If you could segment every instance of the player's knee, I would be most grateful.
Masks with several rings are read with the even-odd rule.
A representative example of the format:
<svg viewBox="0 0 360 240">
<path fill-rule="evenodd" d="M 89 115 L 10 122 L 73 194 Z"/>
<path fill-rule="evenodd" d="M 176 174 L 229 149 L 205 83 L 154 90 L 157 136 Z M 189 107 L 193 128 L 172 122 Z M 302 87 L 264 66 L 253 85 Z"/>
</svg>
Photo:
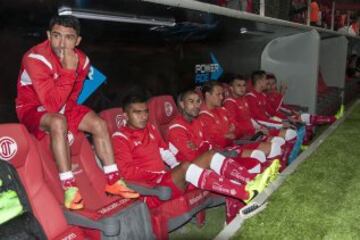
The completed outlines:
<svg viewBox="0 0 360 240">
<path fill-rule="evenodd" d="M 63 115 L 57 114 L 52 117 L 50 124 L 50 133 L 55 134 L 57 133 L 62 134 L 66 133 L 67 129 L 67 123 L 66 119 Z"/>
<path fill-rule="evenodd" d="M 99 117 L 97 117 L 95 121 L 93 123 L 93 128 L 92 126 L 93 132 L 93 134 L 98 135 L 107 134 L 108 130 L 107 131 L 107 126 L 105 121 Z"/>
<path fill-rule="evenodd" d="M 181 163 L 180 166 L 183 172 L 186 172 L 188 169 L 190 165 L 190 162 L 187 162 L 185 161 Z"/>
<path fill-rule="evenodd" d="M 259 149 L 262 150 L 267 156 L 271 151 L 271 143 L 265 142 L 261 142 L 263 143 L 260 143 Z"/>
</svg>

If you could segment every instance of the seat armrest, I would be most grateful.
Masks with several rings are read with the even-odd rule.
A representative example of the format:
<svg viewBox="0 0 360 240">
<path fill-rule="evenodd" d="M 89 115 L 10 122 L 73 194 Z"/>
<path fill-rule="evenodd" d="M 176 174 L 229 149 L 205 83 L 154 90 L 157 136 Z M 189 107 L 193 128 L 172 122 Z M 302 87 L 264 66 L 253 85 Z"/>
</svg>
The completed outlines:
<svg viewBox="0 0 360 240">
<path fill-rule="evenodd" d="M 141 195 L 146 196 L 155 196 L 159 198 L 161 200 L 165 201 L 170 199 L 172 194 L 171 188 L 170 188 L 166 186 L 150 186 L 143 183 L 130 181 L 127 181 L 127 185 L 132 189 L 136 191 Z"/>
</svg>

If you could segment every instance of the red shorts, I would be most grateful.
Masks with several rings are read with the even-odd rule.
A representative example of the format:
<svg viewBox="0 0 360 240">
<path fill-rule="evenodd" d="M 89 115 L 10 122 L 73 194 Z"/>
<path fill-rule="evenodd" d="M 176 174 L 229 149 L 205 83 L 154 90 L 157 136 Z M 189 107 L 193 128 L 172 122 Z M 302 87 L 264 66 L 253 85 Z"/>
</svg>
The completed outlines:
<svg viewBox="0 0 360 240">
<path fill-rule="evenodd" d="M 40 128 L 40 124 L 41 118 L 48 112 L 40 107 L 35 107 L 29 109 L 22 113 L 18 113 L 19 122 L 25 125 L 29 132 L 35 136 L 39 141 L 47 133 Z M 74 105 L 70 108 L 65 110 L 64 115 L 67 121 L 68 129 L 71 133 L 75 135 L 78 131 L 78 127 L 81 121 L 86 114 L 92 110 L 87 107 L 82 105 Z"/>
<path fill-rule="evenodd" d="M 171 190 L 171 197 L 169 200 L 177 198 L 183 195 L 185 191 L 181 189 L 177 186 L 175 184 L 173 181 L 170 170 L 159 177 L 157 185 L 169 187 Z M 151 196 L 149 197 L 143 197 L 143 201 L 146 203 L 149 208 L 155 208 L 161 205 L 164 201 L 161 200 L 156 197 Z"/>
</svg>

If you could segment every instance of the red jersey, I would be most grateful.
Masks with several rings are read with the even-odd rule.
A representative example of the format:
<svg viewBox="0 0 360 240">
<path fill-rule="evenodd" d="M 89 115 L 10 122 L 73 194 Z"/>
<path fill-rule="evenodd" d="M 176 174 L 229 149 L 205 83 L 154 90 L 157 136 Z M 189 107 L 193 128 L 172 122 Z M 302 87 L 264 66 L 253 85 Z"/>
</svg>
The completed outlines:
<svg viewBox="0 0 360 240">
<path fill-rule="evenodd" d="M 180 161 L 192 161 L 203 153 L 209 150 L 210 146 L 204 138 L 203 132 L 203 128 L 202 124 L 198 119 L 194 119 L 192 122 L 188 122 L 182 115 L 178 115 L 175 119 L 172 120 L 170 126 L 169 125 L 168 137 L 170 149 L 175 154 L 176 158 Z"/>
<path fill-rule="evenodd" d="M 75 70 L 64 69 L 61 64 L 59 59 L 51 49 L 50 42 L 47 40 L 31 48 L 23 57 L 17 84 L 17 88 L 16 109 L 20 122 L 23 117 L 23 115 L 26 111 L 35 107 L 40 111 L 46 111 L 51 113 L 64 112 L 65 108 L 71 108 L 72 105 L 76 103 L 79 94 L 82 88 L 84 80 L 89 70 L 89 59 L 84 53 L 77 49 L 75 49 L 79 59 L 78 68 Z"/>
<path fill-rule="evenodd" d="M 114 151 L 115 159 L 122 175 L 126 178 L 124 179 L 145 182 L 151 185 L 156 185 L 158 180 L 166 171 L 165 165 L 163 161 L 166 161 L 165 157 L 167 157 L 165 152 L 169 155 L 169 151 L 167 150 L 167 146 L 161 137 L 157 129 L 153 125 L 149 124 L 143 129 L 133 129 L 126 126 L 121 128 L 112 135 L 112 139 Z"/>
<path fill-rule="evenodd" d="M 211 110 L 208 109 L 204 106 L 200 112 L 199 119 L 203 125 L 204 129 L 205 129 L 204 134 L 204 139 L 208 141 L 215 149 L 222 149 L 233 144 L 233 140 L 225 137 L 231 127 L 231 125 L 235 125 L 235 123 L 228 111 L 223 107 L 218 107 Z"/>
<path fill-rule="evenodd" d="M 271 110 L 267 104 L 267 98 L 265 94 L 261 92 L 260 93 L 254 90 L 253 90 L 245 95 L 251 111 L 251 115 L 253 119 L 257 121 L 259 124 L 267 126 L 267 127 L 280 128 L 282 127 L 282 122 L 271 119 L 273 115 L 267 111 Z"/>
<path fill-rule="evenodd" d="M 247 136 L 251 136 L 255 134 L 256 132 L 251 115 L 251 110 L 250 112 L 249 106 L 245 97 L 240 97 L 236 98 L 232 97 L 229 97 L 224 100 L 224 106 L 235 121 L 236 122 L 237 136 L 239 138 Z"/>
<path fill-rule="evenodd" d="M 281 118 L 285 118 L 286 117 L 285 115 L 281 115 L 280 112 L 284 112 L 288 114 L 293 114 L 293 113 L 292 109 L 285 105 L 284 106 L 283 100 L 284 102 L 284 96 L 280 92 L 274 91 L 270 91 L 272 92 L 267 92 L 266 94 L 269 106 L 273 109 L 273 111 L 278 113 L 278 114 Z"/>
</svg>

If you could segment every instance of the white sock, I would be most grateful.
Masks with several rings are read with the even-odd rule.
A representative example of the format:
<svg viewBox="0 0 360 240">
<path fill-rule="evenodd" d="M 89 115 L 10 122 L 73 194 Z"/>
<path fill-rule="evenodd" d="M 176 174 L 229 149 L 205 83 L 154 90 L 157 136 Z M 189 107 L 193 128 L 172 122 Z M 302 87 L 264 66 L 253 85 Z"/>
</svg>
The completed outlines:
<svg viewBox="0 0 360 240">
<path fill-rule="evenodd" d="M 291 129 L 287 129 L 286 132 L 285 136 L 285 140 L 288 141 L 293 139 L 297 137 L 297 134 L 295 130 Z"/>
<path fill-rule="evenodd" d="M 268 158 L 273 158 L 277 156 L 281 155 L 281 148 L 278 144 L 274 142 L 275 143 L 271 143 L 271 149 L 269 155 L 268 153 Z"/>
<path fill-rule="evenodd" d="M 280 147 L 286 143 L 284 142 L 286 142 L 284 138 L 277 136 L 276 136 L 272 138 L 271 141 L 273 143 L 277 143 Z"/>
<path fill-rule="evenodd" d="M 310 121 L 310 114 L 308 113 L 302 113 L 300 116 L 301 120 L 307 125 L 310 125 L 311 124 Z"/>
<path fill-rule="evenodd" d="M 260 150 L 253 150 L 250 156 L 252 158 L 254 158 L 258 160 L 259 162 L 264 163 L 266 160 L 266 156 L 264 152 Z"/>
<path fill-rule="evenodd" d="M 63 181 L 64 181 L 74 178 L 74 176 L 72 172 L 73 171 L 67 171 L 65 172 L 59 173 L 60 180 Z"/>
<path fill-rule="evenodd" d="M 253 174 L 260 173 L 261 169 L 261 165 L 259 164 L 254 167 L 248 170 L 248 173 Z"/>
<path fill-rule="evenodd" d="M 199 180 L 204 170 L 200 167 L 194 164 L 190 164 L 190 165 L 187 171 L 186 172 L 185 176 L 185 180 L 190 183 L 197 187 L 199 187 Z"/>
<path fill-rule="evenodd" d="M 221 175 L 221 169 L 223 165 L 226 158 L 226 157 L 222 155 L 219 153 L 215 153 L 212 158 L 210 162 L 210 168 L 216 172 L 217 174 Z"/>
<path fill-rule="evenodd" d="M 105 174 L 114 173 L 112 172 L 117 172 L 118 170 L 118 168 L 116 164 L 114 163 L 115 164 L 108 165 L 103 167 L 103 170 Z"/>
</svg>

